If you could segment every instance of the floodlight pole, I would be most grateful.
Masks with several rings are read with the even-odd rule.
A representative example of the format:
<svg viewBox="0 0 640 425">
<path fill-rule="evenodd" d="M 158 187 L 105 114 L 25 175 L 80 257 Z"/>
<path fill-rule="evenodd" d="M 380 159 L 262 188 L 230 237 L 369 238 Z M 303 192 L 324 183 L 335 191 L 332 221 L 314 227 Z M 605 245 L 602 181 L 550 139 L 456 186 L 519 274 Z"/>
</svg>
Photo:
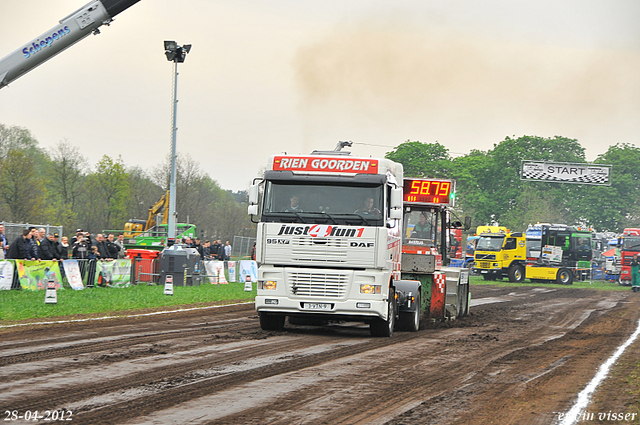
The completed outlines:
<svg viewBox="0 0 640 425">
<path fill-rule="evenodd" d="M 174 88 L 173 95 L 172 128 L 171 161 L 171 171 L 169 193 L 169 203 L 168 232 L 167 245 L 172 245 L 175 243 L 176 233 L 176 220 L 177 216 L 176 207 L 176 162 L 177 154 L 176 149 L 177 127 L 177 105 L 178 101 L 177 96 L 177 92 L 178 74 L 177 69 L 178 61 L 174 60 Z"/>
<path fill-rule="evenodd" d="M 176 221 L 177 217 L 176 206 L 176 162 L 177 156 L 176 149 L 177 127 L 177 90 L 178 74 L 177 67 L 178 63 L 183 63 L 192 46 L 190 45 L 178 46 L 175 41 L 164 41 L 165 53 L 167 60 L 174 62 L 174 70 L 172 120 L 172 135 L 171 158 L 171 171 L 169 193 L 169 208 L 167 246 L 171 246 L 175 243 L 176 233 Z"/>
</svg>

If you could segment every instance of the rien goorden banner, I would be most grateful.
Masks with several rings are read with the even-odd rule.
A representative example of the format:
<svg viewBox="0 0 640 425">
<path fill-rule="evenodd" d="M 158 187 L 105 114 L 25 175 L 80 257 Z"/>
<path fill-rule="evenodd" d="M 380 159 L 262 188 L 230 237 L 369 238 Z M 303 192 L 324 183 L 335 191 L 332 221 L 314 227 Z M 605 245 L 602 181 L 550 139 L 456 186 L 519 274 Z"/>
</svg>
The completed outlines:
<svg viewBox="0 0 640 425">
<path fill-rule="evenodd" d="M 532 161 L 528 161 L 522 160 L 521 180 L 573 183 L 582 184 L 602 185 L 611 186 L 611 165 L 579 163 L 568 163 Z"/>
</svg>

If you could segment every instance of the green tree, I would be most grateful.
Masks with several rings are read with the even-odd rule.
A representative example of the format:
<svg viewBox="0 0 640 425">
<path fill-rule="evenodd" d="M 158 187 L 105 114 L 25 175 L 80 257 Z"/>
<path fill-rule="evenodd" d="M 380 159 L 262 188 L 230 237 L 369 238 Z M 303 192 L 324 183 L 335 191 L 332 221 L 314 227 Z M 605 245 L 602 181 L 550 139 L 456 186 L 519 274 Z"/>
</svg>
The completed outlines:
<svg viewBox="0 0 640 425">
<path fill-rule="evenodd" d="M 9 219 L 18 222 L 35 222 L 46 219 L 43 213 L 45 194 L 45 187 L 37 172 L 33 158 L 23 151 L 10 149 L 0 161 L 0 196 L 7 206 L 10 214 Z"/>
<path fill-rule="evenodd" d="M 78 148 L 70 144 L 67 140 L 63 140 L 49 151 L 49 160 L 47 168 L 48 184 L 48 202 L 50 206 L 48 214 L 55 223 L 62 224 L 64 228 L 71 229 L 76 228 L 78 224 L 79 205 L 81 198 L 85 191 L 87 161 L 80 153 Z"/>
<path fill-rule="evenodd" d="M 149 208 L 157 202 L 167 190 L 153 182 L 148 173 L 139 167 L 132 167 L 128 169 L 130 188 L 130 197 L 127 203 L 127 210 L 128 218 L 147 219 L 149 212 Z M 123 222 L 117 229 L 121 229 L 125 226 Z"/>
<path fill-rule="evenodd" d="M 127 202 L 130 198 L 130 192 L 129 177 L 121 157 L 114 160 L 105 154 L 100 161 L 96 164 L 95 171 L 88 176 L 89 203 L 83 211 L 86 215 L 85 219 L 86 227 L 98 231 L 105 229 L 121 229 L 126 220 Z"/>
<path fill-rule="evenodd" d="M 421 177 L 444 178 L 448 177 L 450 172 L 450 157 L 448 153 L 448 149 L 439 143 L 425 143 L 417 141 L 412 142 L 408 140 L 401 144 L 393 151 L 386 154 L 386 158 L 403 164 L 405 176 L 416 177 Z"/>
</svg>

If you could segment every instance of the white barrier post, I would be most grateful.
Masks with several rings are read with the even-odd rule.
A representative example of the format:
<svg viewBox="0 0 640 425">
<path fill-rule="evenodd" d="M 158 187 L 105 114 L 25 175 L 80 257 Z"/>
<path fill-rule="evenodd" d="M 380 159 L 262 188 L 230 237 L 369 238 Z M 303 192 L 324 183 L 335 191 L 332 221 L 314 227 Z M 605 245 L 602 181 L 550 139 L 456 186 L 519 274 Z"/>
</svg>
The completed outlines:
<svg viewBox="0 0 640 425">
<path fill-rule="evenodd" d="M 173 295 L 173 276 L 171 275 L 166 275 L 165 279 L 164 292 L 165 295 Z"/>
<path fill-rule="evenodd" d="M 44 299 L 45 304 L 56 304 L 57 302 L 57 291 L 55 286 L 55 282 L 53 279 L 49 279 L 47 283 L 47 287 L 45 293 L 45 301 Z"/>
</svg>

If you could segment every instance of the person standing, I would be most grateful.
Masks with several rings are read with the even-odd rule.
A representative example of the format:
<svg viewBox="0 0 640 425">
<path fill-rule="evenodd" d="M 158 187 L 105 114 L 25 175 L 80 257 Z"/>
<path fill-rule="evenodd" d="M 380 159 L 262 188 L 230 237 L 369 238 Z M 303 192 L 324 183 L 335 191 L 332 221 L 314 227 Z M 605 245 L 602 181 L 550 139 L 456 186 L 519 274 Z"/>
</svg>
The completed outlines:
<svg viewBox="0 0 640 425">
<path fill-rule="evenodd" d="M 72 254 L 74 259 L 87 259 L 89 252 L 89 244 L 85 240 L 84 235 L 80 231 L 76 237 L 76 241 L 73 245 L 72 250 Z"/>
<path fill-rule="evenodd" d="M 39 241 L 39 248 L 38 246 L 39 258 L 41 260 L 58 260 L 58 252 L 56 247 L 54 246 L 53 235 L 50 234 L 47 238 L 44 238 Z"/>
<path fill-rule="evenodd" d="M 640 261 L 638 258 L 638 254 L 634 254 L 633 258 L 630 264 L 631 266 L 632 288 L 632 292 L 640 292 Z"/>
<path fill-rule="evenodd" d="M 0 223 L 0 259 L 2 259 L 6 258 L 9 245 L 7 240 L 4 234 L 4 225 Z"/>
<path fill-rule="evenodd" d="M 231 258 L 232 248 L 232 247 L 229 242 L 230 241 L 226 241 L 226 243 L 224 247 L 225 256 L 227 261 Z"/>
<path fill-rule="evenodd" d="M 106 244 L 105 239 L 103 235 L 99 233 L 99 234 L 96 235 L 96 242 L 91 245 L 96 246 L 98 255 L 97 256 L 98 259 L 106 259 L 111 258 Z"/>
<path fill-rule="evenodd" d="M 124 236 L 122 233 L 120 233 L 114 243 L 119 247 L 118 255 L 117 258 L 120 259 L 126 258 L 125 257 Z"/>
<path fill-rule="evenodd" d="M 68 239 L 66 236 L 62 236 L 61 241 L 58 246 L 59 253 L 59 257 L 61 260 L 65 260 L 69 258 L 69 251 L 68 253 L 69 246 Z M 57 234 L 54 234 L 55 238 Z"/>
<path fill-rule="evenodd" d="M 33 260 L 39 259 L 38 247 L 37 240 L 38 236 L 38 232 L 35 227 L 30 227 L 29 230 L 27 249 L 27 256 Z"/>
<path fill-rule="evenodd" d="M 197 239 L 196 237 L 195 242 L 193 247 L 197 250 L 200 255 L 200 258 L 203 259 L 204 257 L 204 248 L 202 244 L 201 245 L 201 241 L 198 237 Z"/>
<path fill-rule="evenodd" d="M 24 229 L 21 236 L 18 236 L 11 244 L 7 253 L 7 259 L 25 260 L 34 259 L 29 257 L 28 246 L 31 233 L 29 229 Z"/>
<path fill-rule="evenodd" d="M 107 239 L 105 243 L 107 248 L 108 256 L 107 258 L 115 259 L 118 258 L 120 248 L 116 243 L 115 239 L 114 234 L 109 234 Z"/>
</svg>

